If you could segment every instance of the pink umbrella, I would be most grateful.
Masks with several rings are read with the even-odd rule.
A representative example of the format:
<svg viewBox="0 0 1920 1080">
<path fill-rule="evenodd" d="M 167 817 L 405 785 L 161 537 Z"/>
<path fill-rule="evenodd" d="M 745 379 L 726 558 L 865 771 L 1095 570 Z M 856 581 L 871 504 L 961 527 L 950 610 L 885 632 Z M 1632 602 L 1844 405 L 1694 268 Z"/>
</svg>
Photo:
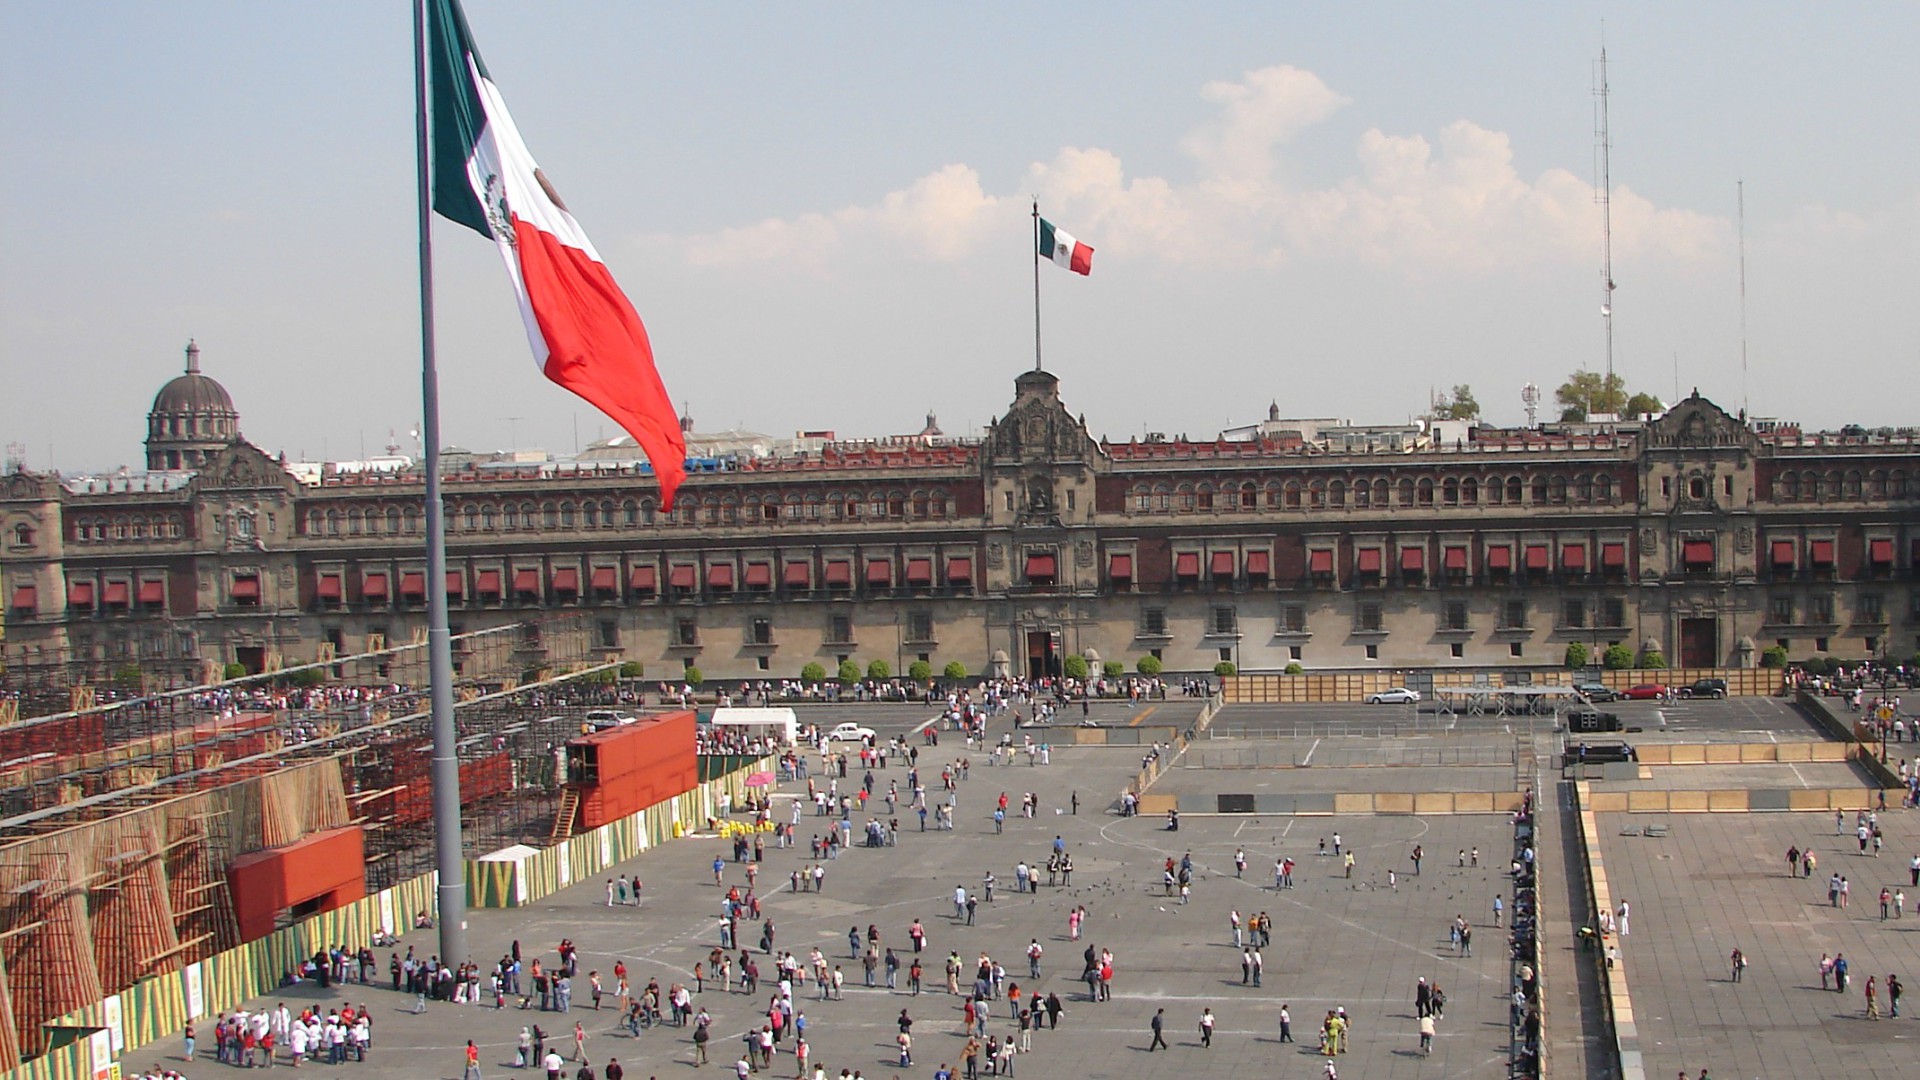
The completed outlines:
<svg viewBox="0 0 1920 1080">
<path fill-rule="evenodd" d="M 749 787 L 763 787 L 771 785 L 774 781 L 774 777 L 772 773 L 765 771 L 760 771 L 752 774 L 746 778 L 745 785 Z"/>
</svg>

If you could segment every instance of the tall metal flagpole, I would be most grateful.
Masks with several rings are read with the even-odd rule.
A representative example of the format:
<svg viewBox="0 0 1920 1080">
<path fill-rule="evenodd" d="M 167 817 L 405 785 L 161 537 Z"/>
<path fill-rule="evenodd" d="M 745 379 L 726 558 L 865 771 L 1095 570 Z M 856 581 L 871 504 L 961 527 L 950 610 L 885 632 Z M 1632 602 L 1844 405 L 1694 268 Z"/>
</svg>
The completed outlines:
<svg viewBox="0 0 1920 1080">
<path fill-rule="evenodd" d="M 1033 203 L 1033 234 L 1034 286 L 1035 330 L 1036 360 L 1035 371 L 1043 371 L 1041 353 L 1040 279 L 1039 262 L 1040 222 L 1036 199 Z"/>
<path fill-rule="evenodd" d="M 429 174 L 428 91 L 425 0 L 414 0 L 417 184 L 422 372 L 423 435 L 425 442 L 425 517 L 427 536 L 428 635 L 432 740 L 431 781 L 436 854 L 440 960 L 450 968 L 467 960 L 466 909 L 456 731 L 452 690 L 453 677 L 446 591 L 445 529 L 439 462 L 441 448 L 433 308 L 431 240 L 431 182 Z"/>
</svg>

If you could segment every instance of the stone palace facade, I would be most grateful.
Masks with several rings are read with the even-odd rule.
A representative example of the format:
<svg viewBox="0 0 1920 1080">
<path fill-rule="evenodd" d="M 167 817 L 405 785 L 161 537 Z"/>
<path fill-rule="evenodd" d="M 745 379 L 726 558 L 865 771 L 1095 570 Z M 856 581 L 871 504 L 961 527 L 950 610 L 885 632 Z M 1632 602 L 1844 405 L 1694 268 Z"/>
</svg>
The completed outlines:
<svg viewBox="0 0 1920 1080">
<path fill-rule="evenodd" d="M 630 464 L 452 470 L 447 477 L 450 616 L 457 633 L 556 610 L 584 612 L 603 652 L 646 663 L 647 677 L 669 679 L 695 665 L 710 679 L 796 677 L 806 663 L 960 661 L 970 672 L 1051 673 L 1071 654 L 1133 665 L 1151 653 L 1171 672 L 1208 670 L 1227 659 L 1245 671 L 1558 666 L 1570 642 L 1660 649 L 1677 666 L 1748 666 L 1777 643 L 1794 656 L 1907 657 L 1920 647 L 1920 447 L 1912 432 L 1758 430 L 1696 394 L 1645 425 L 1473 430 L 1468 437 L 1346 447 L 1263 427 L 1244 439 L 1101 442 L 1064 406 L 1055 376 L 1035 370 L 1017 377 L 1013 405 L 980 439 L 864 444 L 827 442 L 808 452 L 704 463 L 664 513 L 649 471 Z M 297 473 L 242 439 L 232 401 L 189 354 L 188 372 L 163 389 L 148 420 L 148 473 L 79 480 L 18 469 L 0 478 L 0 580 L 9 664 L 89 679 L 131 665 L 197 678 L 214 662 L 257 670 L 411 640 L 426 622 L 421 475 L 415 470 Z"/>
</svg>

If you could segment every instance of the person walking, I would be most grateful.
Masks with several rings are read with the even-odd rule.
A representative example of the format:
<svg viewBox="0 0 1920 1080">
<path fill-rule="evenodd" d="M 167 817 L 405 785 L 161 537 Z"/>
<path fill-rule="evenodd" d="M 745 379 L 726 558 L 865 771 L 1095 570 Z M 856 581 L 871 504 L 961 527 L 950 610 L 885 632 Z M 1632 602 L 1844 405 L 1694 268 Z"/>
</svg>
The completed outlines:
<svg viewBox="0 0 1920 1080">
<path fill-rule="evenodd" d="M 469 1039 L 466 1043 L 464 1054 L 464 1063 L 463 1080 L 481 1080 L 481 1071 L 479 1063 L 479 1052 L 473 1040 Z"/>
<path fill-rule="evenodd" d="M 1732 951 L 1730 958 L 1730 964 L 1731 970 L 1730 981 L 1736 983 L 1743 981 L 1743 973 L 1747 962 L 1742 950 L 1736 947 Z"/>
<path fill-rule="evenodd" d="M 1881 1016 L 1878 1001 L 1878 992 L 1875 976 L 1870 976 L 1864 988 L 1865 1006 L 1865 1015 L 1868 1020 L 1879 1020 Z"/>
<path fill-rule="evenodd" d="M 1290 1010 L 1288 1004 L 1283 1003 L 1279 1012 L 1279 1043 L 1290 1043 L 1294 1042 L 1292 1035 Z"/>
<path fill-rule="evenodd" d="M 1435 1030 L 1435 1021 L 1433 1016 L 1429 1015 L 1418 1017 L 1419 1045 L 1419 1051 L 1422 1056 L 1430 1056 Z"/>
<path fill-rule="evenodd" d="M 1210 1047 L 1215 1024 L 1215 1017 L 1210 1007 L 1205 1007 L 1199 1022 L 1199 1032 L 1203 1048 Z"/>
<path fill-rule="evenodd" d="M 1147 1052 L 1151 1052 L 1157 1048 L 1169 1048 L 1163 1037 L 1164 1015 L 1164 1008 L 1157 1009 L 1150 1022 L 1152 1037 Z"/>
</svg>

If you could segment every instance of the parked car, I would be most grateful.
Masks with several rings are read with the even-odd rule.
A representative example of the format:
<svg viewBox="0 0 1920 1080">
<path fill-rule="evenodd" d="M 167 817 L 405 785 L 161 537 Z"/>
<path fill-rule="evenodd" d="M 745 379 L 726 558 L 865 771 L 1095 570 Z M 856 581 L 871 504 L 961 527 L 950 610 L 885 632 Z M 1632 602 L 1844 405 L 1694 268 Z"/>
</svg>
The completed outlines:
<svg viewBox="0 0 1920 1080">
<path fill-rule="evenodd" d="M 1619 694 L 1603 684 L 1597 683 L 1582 683 L 1574 686 L 1574 690 L 1585 700 L 1591 703 L 1605 703 L 1613 701 L 1619 698 Z"/>
<path fill-rule="evenodd" d="M 1365 700 L 1367 704 L 1411 704 L 1420 702 L 1422 698 L 1421 693 L 1405 687 L 1395 687 L 1388 690 L 1367 696 Z"/>
<path fill-rule="evenodd" d="M 584 723 L 596 730 L 604 730 L 612 727 L 630 724 L 637 722 L 637 717 L 623 710 L 613 709 L 597 709 L 588 711 L 584 717 Z"/>
<path fill-rule="evenodd" d="M 863 742 L 876 736 L 874 729 L 848 722 L 837 725 L 826 734 L 827 741 L 848 741 Z"/>
<path fill-rule="evenodd" d="M 1709 698 L 1720 699 L 1728 696 L 1728 685 L 1725 679 L 1711 678 L 1703 678 L 1697 680 L 1690 686 L 1680 690 L 1680 696 L 1692 698 Z"/>
<path fill-rule="evenodd" d="M 1658 700 L 1664 698 L 1667 694 L 1667 687 L 1661 684 L 1639 684 L 1628 688 L 1621 693 L 1621 697 L 1630 700 Z"/>
</svg>

